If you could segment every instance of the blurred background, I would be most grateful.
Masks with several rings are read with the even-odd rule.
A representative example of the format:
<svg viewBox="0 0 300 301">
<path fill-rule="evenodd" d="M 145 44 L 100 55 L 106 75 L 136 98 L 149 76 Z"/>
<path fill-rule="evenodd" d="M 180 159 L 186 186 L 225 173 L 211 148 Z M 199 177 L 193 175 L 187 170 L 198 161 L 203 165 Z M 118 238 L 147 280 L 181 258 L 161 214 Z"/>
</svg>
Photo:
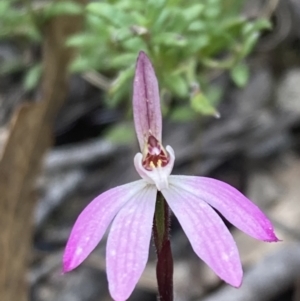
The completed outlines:
<svg viewBox="0 0 300 301">
<path fill-rule="evenodd" d="M 0 247 L 4 254 L 0 260 L 0 301 L 110 301 L 105 271 L 105 237 L 90 257 L 76 270 L 66 275 L 61 275 L 62 253 L 71 228 L 82 209 L 97 195 L 110 188 L 139 178 L 132 164 L 138 149 L 132 119 L 131 103 L 132 81 L 135 61 L 140 50 L 145 50 L 153 62 L 159 80 L 164 121 L 163 143 L 174 147 L 176 158 L 174 173 L 178 174 L 210 176 L 229 183 L 244 193 L 264 211 L 275 225 L 277 236 L 283 241 L 271 244 L 255 241 L 227 223 L 239 247 L 245 275 L 242 287 L 237 290 L 226 285 L 194 254 L 188 241 L 176 219 L 172 220 L 172 247 L 174 254 L 175 301 L 300 301 L 300 34 L 300 0 L 145 0 L 61 1 L 33 0 L 1 0 L 0 7 L 0 223 Z M 155 253 L 151 243 L 150 258 L 146 269 L 130 300 L 156 301 Z"/>
</svg>

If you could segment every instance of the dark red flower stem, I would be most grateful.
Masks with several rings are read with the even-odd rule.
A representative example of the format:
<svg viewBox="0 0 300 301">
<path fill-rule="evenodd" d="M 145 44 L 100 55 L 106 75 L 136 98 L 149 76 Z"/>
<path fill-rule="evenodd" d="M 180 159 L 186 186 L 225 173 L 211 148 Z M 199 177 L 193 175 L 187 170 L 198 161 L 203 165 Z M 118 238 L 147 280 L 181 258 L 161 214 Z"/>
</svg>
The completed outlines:
<svg viewBox="0 0 300 301">
<path fill-rule="evenodd" d="M 164 198 L 160 192 L 158 192 L 155 212 L 153 228 L 153 233 L 154 243 L 156 248 L 157 258 L 157 262 L 156 271 L 158 287 L 158 299 L 161 301 L 173 301 L 173 260 L 171 248 L 169 232 L 170 230 L 170 210 L 167 203 Z"/>
</svg>

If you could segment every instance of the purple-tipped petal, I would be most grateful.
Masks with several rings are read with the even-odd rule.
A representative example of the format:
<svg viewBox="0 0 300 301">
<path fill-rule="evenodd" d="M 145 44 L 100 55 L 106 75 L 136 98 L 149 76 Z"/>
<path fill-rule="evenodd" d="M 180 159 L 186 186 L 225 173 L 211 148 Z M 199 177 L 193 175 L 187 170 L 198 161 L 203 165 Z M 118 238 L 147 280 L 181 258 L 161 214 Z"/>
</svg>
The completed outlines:
<svg viewBox="0 0 300 301">
<path fill-rule="evenodd" d="M 239 287 L 241 283 L 243 273 L 237 248 L 232 236 L 220 217 L 210 206 L 187 191 L 183 190 L 170 183 L 170 188 L 162 190 L 162 193 L 166 199 L 170 207 L 176 216 L 188 238 L 196 254 L 222 279 L 226 282 L 235 287 Z"/>
<path fill-rule="evenodd" d="M 139 54 L 137 61 L 133 86 L 133 111 L 135 127 L 141 151 L 143 152 L 145 143 L 147 143 L 148 135 L 151 134 L 159 141 L 161 141 L 162 131 L 162 119 L 160 105 L 160 100 L 158 84 L 154 69 L 149 59 L 145 53 L 141 51 Z"/>
<path fill-rule="evenodd" d="M 272 242 L 278 241 L 277 237 L 275 236 L 274 229 L 270 221 L 259 208 L 235 188 L 221 181 L 214 179 L 205 177 L 183 176 L 170 176 L 170 182 L 175 184 L 179 188 L 183 190 L 188 191 L 198 199 L 204 201 L 216 209 L 232 224 L 247 234 L 257 239 Z"/>
<path fill-rule="evenodd" d="M 122 208 L 115 218 L 112 225 L 108 238 L 106 251 L 107 272 L 110 294 L 115 301 L 124 301 L 129 297 L 138 281 L 146 265 L 148 258 L 149 250 L 155 206 L 157 190 L 154 185 L 147 185 L 144 189 Z"/>
<path fill-rule="evenodd" d="M 81 213 L 77 219 L 73 228 L 66 246 L 63 258 L 63 272 L 67 272 L 72 270 L 82 263 L 97 245 L 102 238 L 107 228 L 112 220 L 125 203 L 135 198 L 135 196 L 139 194 L 147 184 L 144 180 L 139 180 L 131 183 L 113 188 L 103 193 L 94 199 Z"/>
</svg>

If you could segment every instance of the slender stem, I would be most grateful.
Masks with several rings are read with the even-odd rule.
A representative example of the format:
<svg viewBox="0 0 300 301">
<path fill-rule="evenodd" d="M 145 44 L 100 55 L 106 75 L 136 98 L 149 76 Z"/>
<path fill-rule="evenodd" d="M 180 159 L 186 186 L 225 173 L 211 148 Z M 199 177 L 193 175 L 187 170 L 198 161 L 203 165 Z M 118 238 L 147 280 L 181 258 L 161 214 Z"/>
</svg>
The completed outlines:
<svg viewBox="0 0 300 301">
<path fill-rule="evenodd" d="M 160 192 L 159 192 L 157 196 L 157 200 L 155 214 L 154 218 L 153 233 L 154 241 L 156 249 L 157 255 L 157 264 L 156 271 L 158 286 L 158 296 L 160 301 L 173 301 L 173 260 L 170 241 L 169 237 L 170 223 L 170 211 L 166 201 Z"/>
</svg>

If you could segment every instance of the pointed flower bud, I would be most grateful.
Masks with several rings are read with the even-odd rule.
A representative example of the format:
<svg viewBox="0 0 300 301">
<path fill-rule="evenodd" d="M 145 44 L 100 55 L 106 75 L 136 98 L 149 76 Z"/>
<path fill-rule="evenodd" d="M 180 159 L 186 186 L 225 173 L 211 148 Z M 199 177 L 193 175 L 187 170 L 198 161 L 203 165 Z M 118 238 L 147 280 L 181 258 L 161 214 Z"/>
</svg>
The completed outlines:
<svg viewBox="0 0 300 301">
<path fill-rule="evenodd" d="M 162 137 L 162 118 L 160 106 L 160 101 L 158 84 L 154 69 L 148 57 L 144 52 L 140 52 L 137 61 L 133 86 L 133 111 L 135 127 L 140 148 L 142 153 L 144 153 L 146 144 L 148 144 L 149 137 L 154 137 L 160 144 Z"/>
<path fill-rule="evenodd" d="M 133 88 L 133 112 L 136 132 L 140 147 L 142 153 L 138 153 L 135 157 L 134 162 L 136 169 L 140 176 L 149 182 L 156 185 L 157 189 L 160 190 L 168 187 L 168 177 L 172 170 L 175 158 L 173 149 L 171 148 L 167 151 L 161 143 L 162 135 L 162 118 L 160 106 L 160 101 L 158 84 L 154 69 L 148 57 L 144 52 L 140 52 L 137 60 Z"/>
</svg>

